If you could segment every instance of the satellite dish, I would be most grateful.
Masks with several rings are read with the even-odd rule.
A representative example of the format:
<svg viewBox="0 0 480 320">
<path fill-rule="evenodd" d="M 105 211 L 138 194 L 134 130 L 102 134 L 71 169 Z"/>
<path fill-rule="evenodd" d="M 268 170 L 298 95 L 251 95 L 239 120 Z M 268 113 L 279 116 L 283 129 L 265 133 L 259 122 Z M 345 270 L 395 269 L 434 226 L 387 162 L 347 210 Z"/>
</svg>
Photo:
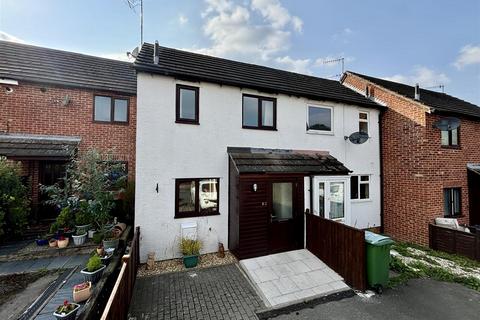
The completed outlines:
<svg viewBox="0 0 480 320">
<path fill-rule="evenodd" d="M 447 118 L 443 118 L 435 122 L 433 126 L 438 129 L 442 131 L 447 131 L 457 129 L 460 125 L 460 121 L 458 118 L 452 117 L 445 117 Z"/>
<path fill-rule="evenodd" d="M 363 132 L 355 132 L 348 136 L 344 136 L 345 140 L 349 139 L 351 143 L 356 144 L 361 144 L 365 143 L 368 139 L 369 137 L 367 133 Z"/>
</svg>

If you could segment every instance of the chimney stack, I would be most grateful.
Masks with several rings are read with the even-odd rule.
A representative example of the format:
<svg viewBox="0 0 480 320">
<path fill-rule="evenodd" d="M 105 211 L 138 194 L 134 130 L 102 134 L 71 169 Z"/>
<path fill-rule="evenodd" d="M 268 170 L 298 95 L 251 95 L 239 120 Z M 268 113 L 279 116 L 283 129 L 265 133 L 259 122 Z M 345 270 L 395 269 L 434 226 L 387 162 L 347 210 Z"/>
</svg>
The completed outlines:
<svg viewBox="0 0 480 320">
<path fill-rule="evenodd" d="M 158 64 L 159 62 L 159 45 L 157 40 L 156 39 L 154 46 L 154 64 Z"/>
<path fill-rule="evenodd" d="M 419 85 L 420 84 L 416 83 L 415 88 L 415 97 L 414 95 L 415 100 L 420 100 L 420 92 Z"/>
</svg>

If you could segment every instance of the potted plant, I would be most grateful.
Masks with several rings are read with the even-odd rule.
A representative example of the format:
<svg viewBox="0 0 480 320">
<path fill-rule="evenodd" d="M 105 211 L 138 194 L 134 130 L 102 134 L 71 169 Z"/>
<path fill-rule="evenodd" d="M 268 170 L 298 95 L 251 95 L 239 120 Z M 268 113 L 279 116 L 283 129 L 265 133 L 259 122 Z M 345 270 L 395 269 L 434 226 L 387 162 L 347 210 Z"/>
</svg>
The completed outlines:
<svg viewBox="0 0 480 320">
<path fill-rule="evenodd" d="M 106 231 L 104 237 L 103 242 L 103 246 L 105 249 L 110 248 L 118 249 L 119 240 L 114 232 L 110 231 Z"/>
<path fill-rule="evenodd" d="M 69 320 L 73 320 L 76 318 L 76 314 L 78 310 L 80 307 L 80 305 L 75 303 L 69 303 L 66 299 L 63 304 L 59 306 L 53 314 L 56 318 L 56 319 Z"/>
<path fill-rule="evenodd" d="M 107 248 L 109 249 L 104 250 L 102 254 L 99 255 L 101 259 L 102 263 L 103 264 L 107 265 L 110 261 L 110 260 L 113 255 L 115 249 L 111 248 Z"/>
<path fill-rule="evenodd" d="M 58 243 L 57 239 L 53 238 L 52 237 L 49 241 L 49 247 L 57 247 Z"/>
<path fill-rule="evenodd" d="M 79 208 L 75 216 L 75 220 L 77 232 L 81 232 L 83 234 L 84 232 L 88 232 L 88 231 L 91 227 L 91 222 L 92 220 L 90 212 L 90 206 L 88 201 L 84 200 L 80 200 L 79 203 Z"/>
<path fill-rule="evenodd" d="M 198 240 L 190 239 L 186 238 L 182 238 L 181 241 L 180 246 L 181 252 L 183 256 L 183 262 L 186 268 L 191 268 L 197 266 L 198 262 L 198 258 L 200 253 L 201 246 L 201 242 Z"/>
<path fill-rule="evenodd" d="M 75 285 L 73 289 L 73 298 L 74 302 L 82 302 L 89 299 L 91 295 L 91 289 L 92 285 L 90 281 L 87 281 L 80 284 Z"/>
<path fill-rule="evenodd" d="M 85 281 L 89 281 L 93 283 L 95 283 L 99 281 L 103 273 L 106 266 L 101 263 L 101 260 L 99 256 L 95 254 L 91 257 L 89 259 L 87 263 L 86 268 L 82 269 L 81 272 L 84 275 Z"/>
<path fill-rule="evenodd" d="M 74 244 L 78 246 L 84 244 L 87 238 L 87 232 L 83 230 L 79 231 L 78 229 L 76 233 L 76 234 L 72 236 Z"/>
<path fill-rule="evenodd" d="M 62 237 L 61 235 L 57 241 L 57 244 L 58 248 L 66 248 L 68 246 L 69 242 L 69 238 L 62 235 Z"/>
<path fill-rule="evenodd" d="M 36 240 L 36 244 L 39 246 L 43 246 L 48 245 L 49 242 L 47 237 L 46 236 L 46 235 L 42 236 L 38 236 Z"/>
</svg>

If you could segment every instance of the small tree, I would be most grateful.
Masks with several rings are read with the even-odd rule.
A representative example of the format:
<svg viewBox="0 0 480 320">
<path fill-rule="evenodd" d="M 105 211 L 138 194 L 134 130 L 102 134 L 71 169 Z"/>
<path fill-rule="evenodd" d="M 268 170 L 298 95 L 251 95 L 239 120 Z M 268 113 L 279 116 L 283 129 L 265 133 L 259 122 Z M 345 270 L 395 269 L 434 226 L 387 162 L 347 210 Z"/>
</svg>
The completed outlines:
<svg viewBox="0 0 480 320">
<path fill-rule="evenodd" d="M 112 157 L 109 153 L 102 156 L 97 150 L 90 150 L 76 158 L 73 158 L 67 168 L 67 172 L 65 177 L 61 184 L 56 184 L 52 186 L 41 186 L 42 191 L 47 193 L 51 198 L 45 202 L 58 206 L 59 208 L 70 207 L 75 214 L 88 212 L 90 217 L 99 229 L 110 219 L 110 212 L 115 207 L 114 196 L 112 190 L 113 186 L 120 182 L 117 180 L 112 180 L 111 177 L 114 173 L 119 171 L 121 164 L 111 161 Z M 84 207 L 88 204 L 88 208 Z"/>
<path fill-rule="evenodd" d="M 18 166 L 8 161 L 4 157 L 0 157 L 0 236 L 5 235 L 13 236 L 21 234 L 27 224 L 27 220 L 30 210 L 29 206 L 30 202 L 27 195 L 27 188 L 22 183 L 20 178 Z"/>
</svg>

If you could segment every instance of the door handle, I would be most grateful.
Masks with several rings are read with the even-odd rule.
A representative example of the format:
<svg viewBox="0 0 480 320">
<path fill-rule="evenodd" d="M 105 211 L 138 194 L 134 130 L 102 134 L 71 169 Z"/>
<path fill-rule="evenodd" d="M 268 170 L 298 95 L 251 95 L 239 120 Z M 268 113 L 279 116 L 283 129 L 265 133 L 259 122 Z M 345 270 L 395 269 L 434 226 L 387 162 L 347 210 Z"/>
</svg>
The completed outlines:
<svg viewBox="0 0 480 320">
<path fill-rule="evenodd" d="M 267 202 L 261 202 L 261 204 L 264 208 L 265 207 L 267 206 Z"/>
</svg>

